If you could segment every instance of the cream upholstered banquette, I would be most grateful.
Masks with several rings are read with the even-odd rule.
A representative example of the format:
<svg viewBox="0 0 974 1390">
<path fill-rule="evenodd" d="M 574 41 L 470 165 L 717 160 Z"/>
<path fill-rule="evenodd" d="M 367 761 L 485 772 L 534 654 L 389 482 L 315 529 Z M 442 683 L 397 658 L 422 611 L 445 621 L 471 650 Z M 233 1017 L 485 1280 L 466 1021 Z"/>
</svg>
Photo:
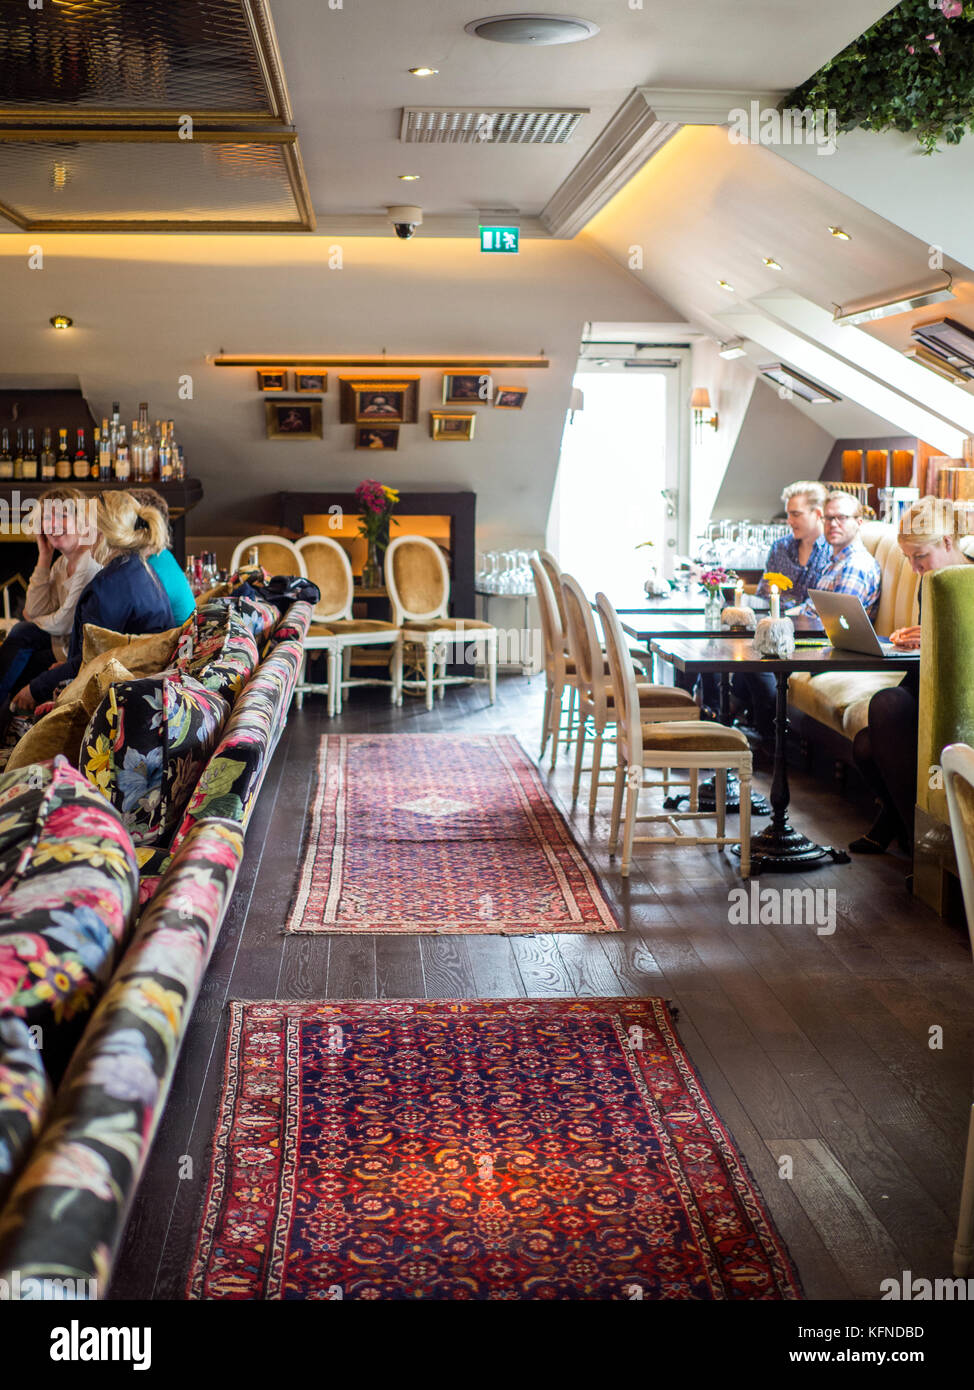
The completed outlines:
<svg viewBox="0 0 974 1390">
<path fill-rule="evenodd" d="M 869 700 L 880 689 L 900 684 L 902 672 L 829 672 L 821 675 L 795 674 L 789 680 L 789 705 L 850 741 L 866 725 Z M 898 545 L 896 527 L 884 523 L 866 521 L 860 532 L 865 547 L 876 559 L 881 571 L 880 602 L 875 622 L 876 632 L 885 637 L 897 629 L 918 623 L 918 578 Z"/>
</svg>

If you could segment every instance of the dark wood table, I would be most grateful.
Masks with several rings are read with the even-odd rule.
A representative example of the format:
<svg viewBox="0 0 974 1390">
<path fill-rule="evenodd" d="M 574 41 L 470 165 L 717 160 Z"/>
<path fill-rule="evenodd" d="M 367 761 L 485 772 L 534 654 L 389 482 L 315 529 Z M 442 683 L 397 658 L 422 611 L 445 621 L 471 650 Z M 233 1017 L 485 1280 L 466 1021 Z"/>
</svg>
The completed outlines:
<svg viewBox="0 0 974 1390">
<path fill-rule="evenodd" d="M 651 649 L 654 667 L 658 654 L 652 644 L 669 640 L 712 640 L 716 638 L 733 636 L 728 628 L 716 630 L 705 627 L 701 618 L 692 615 L 674 616 L 661 615 L 657 617 L 631 617 L 621 625 L 626 633 Z M 733 723 L 730 708 L 730 671 L 720 675 L 719 721 L 728 726 Z M 711 778 L 702 782 L 698 789 L 698 805 L 702 811 L 716 810 L 716 780 Z M 802 637 L 819 636 L 824 639 L 824 631 L 817 619 L 801 615 L 793 619 L 797 635 Z M 730 773 L 727 783 L 725 810 L 731 814 L 739 812 L 738 778 Z M 752 815 L 771 816 L 772 808 L 767 799 L 752 789 L 751 798 Z M 667 798 L 664 803 L 665 809 L 676 809 L 689 798 L 685 793 Z"/>
<path fill-rule="evenodd" d="M 683 638 L 655 638 L 651 643 L 651 650 L 686 674 L 716 674 L 722 676 L 735 672 L 766 673 L 774 675 L 776 682 L 776 706 L 774 767 L 771 791 L 772 824 L 751 839 L 752 872 L 801 872 L 826 862 L 849 863 L 851 857 L 844 851 L 814 843 L 793 829 L 787 817 L 790 799 L 786 757 L 788 677 L 795 672 L 821 674 L 827 671 L 906 671 L 919 661 L 919 651 L 898 653 L 894 656 L 876 657 L 825 646 L 798 647 L 790 658 L 763 658 L 756 653 L 750 637 L 715 637 L 705 641 Z"/>
</svg>

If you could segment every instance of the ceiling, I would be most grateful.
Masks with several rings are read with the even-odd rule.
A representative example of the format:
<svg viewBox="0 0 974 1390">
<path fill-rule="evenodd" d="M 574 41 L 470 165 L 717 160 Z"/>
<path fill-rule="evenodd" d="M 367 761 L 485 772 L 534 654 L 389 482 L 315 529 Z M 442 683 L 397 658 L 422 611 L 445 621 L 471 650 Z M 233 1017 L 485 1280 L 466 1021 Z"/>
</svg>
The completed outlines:
<svg viewBox="0 0 974 1390">
<path fill-rule="evenodd" d="M 465 33 L 464 24 L 494 11 L 463 0 L 270 0 L 284 76 L 275 71 L 273 41 L 264 36 L 262 0 L 55 0 L 36 13 L 21 0 L 0 0 L 0 43 L 4 49 L 5 81 L 0 123 L 18 118 L 27 126 L 55 117 L 67 127 L 86 121 L 153 123 L 169 140 L 119 152 L 117 141 L 83 153 L 72 178 L 52 192 L 53 157 L 38 161 L 38 146 L 0 147 L 0 206 L 14 207 L 13 191 L 38 214 L 30 224 L 58 228 L 102 218 L 105 231 L 139 218 L 159 228 L 190 208 L 193 224 L 249 230 L 289 220 L 278 206 L 282 184 L 295 192 L 290 227 L 311 227 L 313 217 L 382 216 L 390 203 L 416 203 L 432 218 L 503 208 L 536 218 L 635 89 L 645 85 L 784 92 L 808 76 L 890 7 L 882 0 L 746 0 L 700 0 L 692 6 L 646 0 L 636 9 L 618 0 L 584 0 L 580 13 L 601 27 L 598 35 L 581 43 L 539 48 L 486 42 Z M 573 138 L 567 144 L 402 144 L 399 135 L 403 106 L 417 105 L 588 108 Z M 187 189 L 177 172 L 180 146 L 172 147 L 174 115 L 284 133 L 290 112 L 300 145 L 281 166 L 282 151 L 255 149 L 254 177 L 240 180 L 240 206 L 233 210 L 234 179 L 219 177 L 241 157 L 208 162 L 192 149 Z M 407 70 L 422 64 L 440 69 L 436 77 L 416 79 Z M 420 174 L 420 182 L 400 183 L 402 173 Z"/>
<path fill-rule="evenodd" d="M 397 0 L 393 3 L 348 3 L 340 12 L 307 0 L 273 0 L 273 13 L 316 214 L 378 213 L 391 203 L 416 202 L 429 214 L 449 214 L 484 208 L 515 208 L 525 215 L 538 214 L 634 87 L 646 85 L 786 91 L 812 73 L 890 7 L 884 0 L 824 0 L 812 7 L 800 0 L 702 0 L 692 5 L 674 5 L 668 0 L 645 0 L 641 9 L 630 9 L 624 0 L 584 0 L 575 13 L 600 25 L 600 34 L 584 42 L 537 49 L 482 41 L 463 32 L 466 22 L 506 9 L 468 0 Z M 401 107 L 421 103 L 440 105 L 582 106 L 590 109 L 571 144 L 546 146 L 403 146 L 398 139 Z M 407 69 L 422 65 L 439 68 L 438 77 L 412 78 Z M 420 173 L 419 183 L 401 184 L 402 173 Z"/>
</svg>

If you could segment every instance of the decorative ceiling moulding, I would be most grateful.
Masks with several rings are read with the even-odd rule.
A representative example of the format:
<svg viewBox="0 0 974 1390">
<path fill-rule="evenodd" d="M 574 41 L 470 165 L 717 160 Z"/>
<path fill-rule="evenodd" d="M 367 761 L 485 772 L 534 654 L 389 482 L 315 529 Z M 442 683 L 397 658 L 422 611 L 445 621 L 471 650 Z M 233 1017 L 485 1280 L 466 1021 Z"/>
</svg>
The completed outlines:
<svg viewBox="0 0 974 1390">
<path fill-rule="evenodd" d="M 29 9 L 26 4 L 0 4 L 0 50 L 3 54 L 3 88 L 0 100 L 0 124 L 25 123 L 173 124 L 187 113 L 196 121 L 291 124 L 292 115 L 276 37 L 267 0 L 113 0 L 78 0 Z"/>
<path fill-rule="evenodd" d="M 0 214 L 25 231 L 78 232 L 217 232 L 310 231 L 315 223 L 295 133 L 287 131 L 195 131 L 192 140 L 182 140 L 176 130 L 85 130 L 46 129 L 35 131 L 0 130 Z"/>
<path fill-rule="evenodd" d="M 341 367 L 358 368 L 372 368 L 382 371 L 401 368 L 441 368 L 449 369 L 502 368 L 526 370 L 548 368 L 550 363 L 542 351 L 540 355 L 529 357 L 504 357 L 489 355 L 431 355 L 419 356 L 378 354 L 373 355 L 229 354 L 223 352 L 208 359 L 215 367 L 245 368 L 267 367 L 271 368 L 326 369 Z"/>
<path fill-rule="evenodd" d="M 756 100 L 765 105 L 776 106 L 784 94 L 718 90 L 706 91 L 636 87 L 563 183 L 557 189 L 539 216 L 552 238 L 572 238 L 685 124 L 719 125 L 728 123 L 734 109 L 750 110 L 749 102 Z"/>
<path fill-rule="evenodd" d="M 378 237 L 395 240 L 388 214 L 352 214 L 325 214 L 317 217 L 316 229 L 321 236 Z M 413 244 L 432 238 L 478 238 L 479 215 L 474 212 L 424 216 L 423 223 L 412 240 Z M 519 227 L 521 243 L 529 239 L 551 240 L 551 236 L 538 217 L 512 213 L 508 222 L 504 224 Z"/>
</svg>

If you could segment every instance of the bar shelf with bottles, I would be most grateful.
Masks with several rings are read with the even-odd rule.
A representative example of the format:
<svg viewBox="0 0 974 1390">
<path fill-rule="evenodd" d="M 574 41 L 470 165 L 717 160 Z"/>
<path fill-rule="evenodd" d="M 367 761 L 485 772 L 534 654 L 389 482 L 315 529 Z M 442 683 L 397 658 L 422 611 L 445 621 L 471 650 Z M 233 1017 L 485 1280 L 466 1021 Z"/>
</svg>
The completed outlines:
<svg viewBox="0 0 974 1390">
<path fill-rule="evenodd" d="M 90 493 L 137 486 L 151 486 L 165 498 L 170 510 L 174 554 L 182 565 L 185 560 L 185 514 L 202 499 L 203 489 L 198 479 L 187 477 L 182 447 L 176 441 L 174 420 L 150 420 L 147 402 L 142 402 L 129 434 L 121 418 L 119 401 L 114 403 L 112 413 L 93 429 L 9 424 L 0 429 L 0 501 L 12 505 L 18 493 L 22 504 L 36 486 L 38 491 L 63 484 Z M 3 539 L 18 539 L 15 529 Z"/>
</svg>

